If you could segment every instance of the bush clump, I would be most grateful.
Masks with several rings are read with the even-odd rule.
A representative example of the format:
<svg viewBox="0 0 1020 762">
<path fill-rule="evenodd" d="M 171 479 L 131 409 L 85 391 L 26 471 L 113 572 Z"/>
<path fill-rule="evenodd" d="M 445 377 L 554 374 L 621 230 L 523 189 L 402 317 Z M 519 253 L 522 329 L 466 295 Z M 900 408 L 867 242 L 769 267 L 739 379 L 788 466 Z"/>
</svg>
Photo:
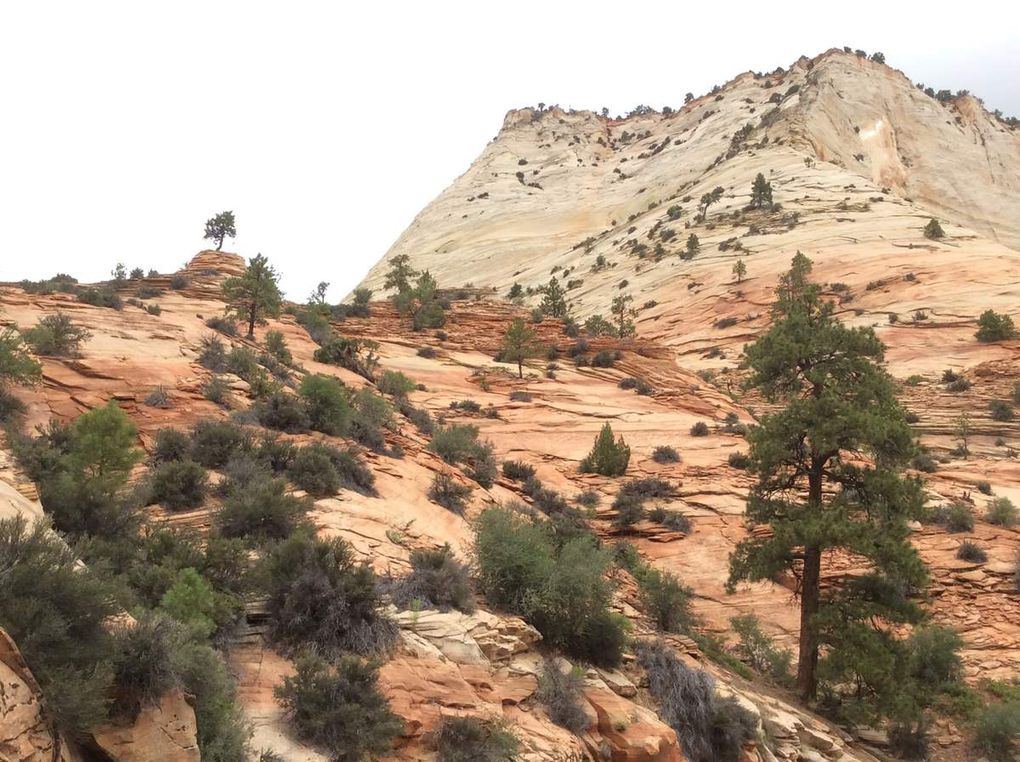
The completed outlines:
<svg viewBox="0 0 1020 762">
<path fill-rule="evenodd" d="M 1004 400 L 995 399 L 989 402 L 989 413 L 991 418 L 996 421 L 1005 422 L 1012 421 L 1015 417 L 1015 411 L 1012 404 Z"/>
<path fill-rule="evenodd" d="M 955 502 L 951 504 L 935 507 L 930 513 L 930 517 L 933 522 L 944 526 L 948 532 L 956 533 L 973 531 L 974 526 L 974 517 L 970 508 L 964 502 Z"/>
<path fill-rule="evenodd" d="M 730 625 L 739 638 L 736 650 L 739 657 L 757 672 L 772 678 L 783 685 L 789 682 L 792 654 L 789 650 L 777 647 L 772 640 L 761 628 L 760 622 L 754 614 L 743 614 L 730 618 Z"/>
<path fill-rule="evenodd" d="M 88 330 L 74 324 L 71 319 L 66 313 L 59 312 L 54 314 L 43 317 L 35 327 L 25 330 L 22 334 L 24 341 L 31 346 L 36 354 L 45 356 L 68 357 L 74 357 L 79 354 L 80 346 L 92 336 Z"/>
<path fill-rule="evenodd" d="M 346 652 L 369 655 L 386 653 L 396 640 L 398 630 L 394 622 L 382 613 L 376 577 L 369 565 L 356 563 L 349 545 L 341 539 L 320 540 L 307 531 L 301 531 L 293 534 L 271 551 L 266 563 L 268 597 L 269 631 L 271 638 L 288 649 L 297 649 L 310 644 L 328 657 Z"/>
<path fill-rule="evenodd" d="M 654 462 L 661 464 L 678 463 L 682 459 L 676 449 L 667 445 L 659 445 L 653 451 L 651 457 Z"/>
<path fill-rule="evenodd" d="M 562 671 L 555 660 L 547 658 L 538 679 L 538 689 L 535 696 L 543 705 L 551 720 L 556 724 L 569 730 L 575 734 L 580 734 L 589 727 L 590 721 L 582 702 L 583 672 L 576 666 L 567 671 Z"/>
<path fill-rule="evenodd" d="M 172 511 L 179 511 L 200 506 L 205 500 L 208 490 L 208 474 L 205 468 L 196 462 L 188 460 L 171 460 L 158 466 L 152 471 L 150 487 L 152 500 Z"/>
<path fill-rule="evenodd" d="M 686 757 L 693 762 L 736 762 L 743 746 L 756 736 L 757 719 L 733 699 L 724 699 L 715 694 L 713 678 L 706 672 L 691 669 L 682 663 L 671 650 L 661 643 L 641 643 L 637 650 L 638 663 L 646 672 L 649 682 L 649 690 L 659 706 L 659 716 L 676 731 Z"/>
<path fill-rule="evenodd" d="M 379 688 L 376 664 L 351 655 L 341 656 L 332 662 L 312 652 L 304 652 L 295 661 L 295 675 L 285 677 L 283 683 L 274 692 L 290 725 L 301 740 L 324 750 L 337 762 L 359 762 L 369 756 L 386 754 L 392 750 L 394 740 L 402 729 L 402 722 L 390 709 L 389 704 Z"/>
<path fill-rule="evenodd" d="M 993 762 L 1009 762 L 1016 759 L 1016 754 L 1020 745 L 1020 700 L 997 704 L 992 704 L 981 710 L 976 720 L 974 728 L 975 733 L 974 744 L 976 750 Z"/>
<path fill-rule="evenodd" d="M 415 390 L 416 386 L 415 382 L 404 374 L 398 371 L 387 370 L 383 372 L 377 381 L 377 387 L 380 392 L 398 398 L 406 397 L 411 392 Z"/>
<path fill-rule="evenodd" d="M 969 540 L 965 540 L 959 544 L 956 554 L 956 558 L 962 560 L 975 563 L 984 563 L 988 557 L 986 552 L 976 543 Z"/>
<path fill-rule="evenodd" d="M 532 402 L 532 396 L 529 392 L 522 390 L 512 390 L 509 395 L 509 400 L 517 402 Z"/>
<path fill-rule="evenodd" d="M 731 452 L 728 456 L 727 460 L 730 467 L 741 470 L 745 470 L 749 468 L 751 464 L 751 460 L 748 454 L 740 452 Z"/>
<path fill-rule="evenodd" d="M 619 476 L 626 472 L 630 456 L 630 449 L 621 437 L 615 440 L 611 426 L 607 421 L 596 438 L 592 450 L 581 462 L 579 467 L 580 473 L 595 473 L 607 476 Z"/>
<path fill-rule="evenodd" d="M 1011 339 L 1016 336 L 1015 326 L 1010 316 L 997 313 L 990 309 L 982 313 L 978 320 L 978 330 L 975 335 L 979 342 L 993 342 Z"/>
<path fill-rule="evenodd" d="M 266 427 L 289 433 L 300 433 L 307 432 L 311 426 L 311 419 L 301 398 L 293 394 L 279 391 L 256 403 L 254 407 L 255 414 L 259 422 Z"/>
<path fill-rule="evenodd" d="M 310 507 L 310 501 L 286 493 L 286 483 L 281 479 L 263 478 L 241 485 L 226 498 L 216 518 L 217 525 L 223 536 L 249 539 L 258 542 L 281 540 L 290 536 L 300 524 Z"/>
<path fill-rule="evenodd" d="M 534 467 L 522 461 L 504 461 L 502 465 L 502 471 L 504 476 L 512 480 L 517 481 L 524 482 L 534 477 L 536 473 Z"/>
<path fill-rule="evenodd" d="M 541 632 L 546 643 L 572 656 L 600 666 L 615 666 L 620 662 L 626 635 L 626 622 L 609 610 L 612 588 L 605 575 L 612 562 L 609 551 L 600 547 L 591 535 L 579 535 L 559 544 L 553 527 L 547 522 L 531 519 L 505 508 L 489 508 L 481 514 L 475 526 L 479 586 L 489 603 L 504 610 L 521 615 Z"/>
<path fill-rule="evenodd" d="M 994 499 L 989 502 L 986 513 L 986 521 L 992 524 L 1007 527 L 1011 527 L 1017 524 L 1020 519 L 1020 513 L 1016 507 L 1008 497 L 1000 497 Z"/>
<path fill-rule="evenodd" d="M 157 431 L 152 452 L 152 460 L 157 463 L 185 460 L 189 457 L 191 449 L 191 437 L 186 433 L 176 428 L 162 428 Z"/>
<path fill-rule="evenodd" d="M 669 572 L 649 567 L 642 567 L 636 573 L 641 601 L 647 613 L 660 631 L 676 633 L 689 631 L 695 621 L 691 606 L 692 590 L 677 577 Z"/>
<path fill-rule="evenodd" d="M 698 421 L 690 428 L 690 436 L 703 437 L 708 435 L 710 431 L 707 423 L 703 421 Z"/>
<path fill-rule="evenodd" d="M 463 515 L 467 505 L 467 501 L 472 491 L 471 487 L 457 483 L 453 477 L 446 473 L 440 473 L 436 474 L 427 494 L 429 499 L 455 513 Z"/>
<path fill-rule="evenodd" d="M 412 570 L 408 575 L 394 582 L 390 591 L 394 604 L 405 609 L 415 605 L 426 608 L 437 608 L 444 611 L 452 608 L 468 614 L 475 610 L 475 603 L 471 588 L 470 572 L 467 566 L 456 559 L 448 544 L 436 550 L 416 550 L 411 553 L 410 560 Z"/>
<path fill-rule="evenodd" d="M 671 511 L 660 506 L 658 506 L 648 511 L 647 516 L 650 520 L 660 524 L 668 529 L 689 534 L 692 528 L 691 520 L 685 515 L 677 511 Z"/>
<path fill-rule="evenodd" d="M 445 718 L 436 733 L 435 739 L 438 762 L 510 762 L 515 759 L 520 744 L 518 740 L 508 728 L 501 722 L 470 717 L 449 716 Z"/>
<path fill-rule="evenodd" d="M 334 436 L 343 434 L 348 430 L 353 414 L 350 398 L 346 388 L 337 378 L 320 374 L 309 374 L 302 379 L 298 393 L 304 404 L 310 427 L 317 431 Z"/>
</svg>

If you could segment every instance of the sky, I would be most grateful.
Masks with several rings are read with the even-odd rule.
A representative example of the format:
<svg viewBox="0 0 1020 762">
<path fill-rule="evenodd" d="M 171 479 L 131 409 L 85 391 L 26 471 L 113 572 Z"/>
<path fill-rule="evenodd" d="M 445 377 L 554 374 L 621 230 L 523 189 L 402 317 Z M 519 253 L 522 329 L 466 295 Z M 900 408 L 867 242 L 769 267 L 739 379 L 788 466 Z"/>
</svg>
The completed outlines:
<svg viewBox="0 0 1020 762">
<path fill-rule="evenodd" d="M 238 237 L 223 247 L 249 257 L 261 252 L 278 268 L 287 297 L 302 301 L 319 281 L 328 281 L 334 302 L 346 295 L 422 209 L 464 170 L 498 132 L 507 109 L 540 103 L 624 113 L 639 104 L 679 106 L 688 90 L 698 95 L 746 70 L 767 71 L 842 45 L 884 53 L 888 64 L 937 89 L 968 89 L 993 109 L 1020 116 L 1020 7 L 1011 2 L 816 2 L 742 3 L 513 1 L 509 2 L 231 2 L 178 0 L 174 2 L 3 2 L 0 15 L 0 282 L 67 272 L 86 282 L 106 278 L 116 263 L 173 272 L 204 247 L 204 220 L 222 210 L 236 213 Z"/>
</svg>

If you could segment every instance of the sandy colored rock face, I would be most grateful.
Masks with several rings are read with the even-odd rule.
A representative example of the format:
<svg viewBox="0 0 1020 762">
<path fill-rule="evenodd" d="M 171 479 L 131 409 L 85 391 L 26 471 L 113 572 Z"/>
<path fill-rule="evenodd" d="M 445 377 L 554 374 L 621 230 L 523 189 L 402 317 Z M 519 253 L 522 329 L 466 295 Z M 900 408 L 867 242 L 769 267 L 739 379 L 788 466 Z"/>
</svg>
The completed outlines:
<svg viewBox="0 0 1020 762">
<path fill-rule="evenodd" d="M 109 724 L 96 729 L 93 734 L 96 742 L 102 750 L 117 762 L 200 762 L 196 725 L 194 712 L 181 691 L 175 690 L 163 696 L 157 705 L 143 707 L 139 715 L 131 725 Z"/>
</svg>

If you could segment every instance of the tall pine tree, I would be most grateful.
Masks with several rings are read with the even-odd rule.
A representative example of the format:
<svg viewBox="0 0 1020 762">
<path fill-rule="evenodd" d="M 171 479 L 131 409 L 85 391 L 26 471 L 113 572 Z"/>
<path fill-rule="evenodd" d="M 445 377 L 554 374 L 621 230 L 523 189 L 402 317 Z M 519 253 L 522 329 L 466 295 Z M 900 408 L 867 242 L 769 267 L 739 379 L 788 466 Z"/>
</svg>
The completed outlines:
<svg viewBox="0 0 1020 762">
<path fill-rule="evenodd" d="M 816 696 L 820 648 L 832 667 L 829 674 L 846 677 L 844 656 L 869 643 L 893 646 L 889 625 L 919 620 L 920 612 L 907 596 L 926 580 L 925 567 L 908 541 L 908 521 L 918 515 L 924 502 L 920 482 L 901 473 L 914 450 L 911 431 L 896 399 L 892 381 L 882 366 L 884 348 L 871 328 L 848 328 L 835 318 L 832 303 L 821 300 L 819 287 L 809 282 L 811 261 L 798 251 L 790 271 L 780 279 L 770 330 L 744 350 L 752 375 L 750 382 L 769 402 L 784 406 L 765 416 L 749 436 L 751 469 L 758 479 L 749 496 L 745 515 L 750 525 L 766 525 L 771 532 L 757 533 L 741 542 L 730 557 L 730 589 L 740 581 L 769 580 L 786 571 L 798 577 L 801 611 L 797 688 L 806 700 Z M 822 558 L 833 553 L 848 554 L 868 570 L 862 576 L 821 589 Z"/>
<path fill-rule="evenodd" d="M 266 324 L 266 317 L 275 317 L 279 315 L 281 304 L 281 295 L 278 285 L 279 276 L 262 253 L 250 259 L 245 272 L 242 276 L 228 278 L 222 286 L 227 305 L 227 313 L 248 324 L 247 335 L 249 339 L 254 338 L 254 326 Z"/>
</svg>

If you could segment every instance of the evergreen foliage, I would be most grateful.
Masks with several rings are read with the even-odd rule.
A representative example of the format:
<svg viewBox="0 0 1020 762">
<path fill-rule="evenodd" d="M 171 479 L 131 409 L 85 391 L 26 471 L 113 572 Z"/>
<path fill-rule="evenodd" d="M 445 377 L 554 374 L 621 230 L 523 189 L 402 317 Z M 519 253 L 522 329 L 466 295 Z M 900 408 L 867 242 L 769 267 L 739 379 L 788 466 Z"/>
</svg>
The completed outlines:
<svg viewBox="0 0 1020 762">
<path fill-rule="evenodd" d="M 265 325 L 268 317 L 275 317 L 279 315 L 281 304 L 281 295 L 278 284 L 279 275 L 263 254 L 259 254 L 249 260 L 245 273 L 241 276 L 228 278 L 223 285 L 223 292 L 227 305 L 227 314 L 248 325 L 247 335 L 249 339 L 254 338 L 254 329 L 256 325 Z"/>
<path fill-rule="evenodd" d="M 835 319 L 833 304 L 821 300 L 819 287 L 809 281 L 811 261 L 798 252 L 788 273 L 780 279 L 771 328 L 744 352 L 753 374 L 750 382 L 771 402 L 785 405 L 750 432 L 750 470 L 759 478 L 748 499 L 747 522 L 768 525 L 772 532 L 743 540 L 731 556 L 729 587 L 742 580 L 768 580 L 785 571 L 799 574 L 801 581 L 801 626 L 797 688 L 806 699 L 816 696 L 820 647 L 826 647 L 826 674 L 834 686 L 856 659 L 872 665 L 878 653 L 887 653 L 889 636 L 872 625 L 879 620 L 889 623 L 917 622 L 921 611 L 906 595 L 926 582 L 926 569 L 909 542 L 908 522 L 919 515 L 923 502 L 920 482 L 900 474 L 916 450 L 903 408 L 896 401 L 893 382 L 882 367 L 883 347 L 871 328 L 848 328 Z M 819 589 L 822 554 L 834 550 L 846 550 L 870 560 L 872 571 L 837 588 Z"/>
<path fill-rule="evenodd" d="M 596 438 L 592 450 L 580 463 L 580 472 L 585 473 L 595 473 L 607 476 L 618 476 L 625 473 L 629 462 L 630 454 L 630 449 L 625 443 L 622 436 L 615 440 L 610 423 L 606 422 Z"/>
</svg>

